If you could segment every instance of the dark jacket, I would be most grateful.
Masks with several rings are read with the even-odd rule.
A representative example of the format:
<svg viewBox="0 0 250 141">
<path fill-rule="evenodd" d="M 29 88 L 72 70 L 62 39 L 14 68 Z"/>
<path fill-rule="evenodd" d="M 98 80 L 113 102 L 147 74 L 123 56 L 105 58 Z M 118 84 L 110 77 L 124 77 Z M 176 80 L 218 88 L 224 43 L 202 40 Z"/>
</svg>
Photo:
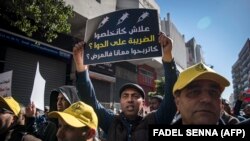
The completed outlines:
<svg viewBox="0 0 250 141">
<path fill-rule="evenodd" d="M 88 71 L 81 72 L 76 74 L 77 76 L 77 80 L 76 84 L 79 92 L 79 96 L 82 101 L 92 106 L 97 114 L 99 122 L 99 125 L 108 136 L 108 141 L 118 141 L 116 140 L 122 141 L 141 140 L 141 138 L 145 139 L 144 141 L 148 140 L 147 136 L 148 132 L 147 128 L 148 124 L 170 124 L 176 112 L 176 108 L 172 92 L 173 86 L 176 81 L 178 72 L 177 72 L 175 63 L 173 60 L 171 63 L 167 63 L 163 62 L 164 66 L 166 80 L 165 91 L 165 97 L 160 106 L 159 109 L 148 117 L 147 116 L 143 119 L 142 117 L 138 117 L 135 121 L 129 121 L 122 115 L 117 117 L 113 112 L 109 109 L 104 108 L 96 98 L 95 91 L 91 81 L 89 77 Z M 144 134 L 138 134 L 139 132 Z"/>
<path fill-rule="evenodd" d="M 44 141 L 56 141 L 57 139 L 56 135 L 58 126 L 58 120 L 54 118 L 46 119 L 48 120 L 42 123 L 36 122 L 38 121 L 34 118 L 29 118 L 27 123 L 29 128 L 28 128 L 30 132 L 32 132 L 35 136 L 40 138 Z M 50 112 L 55 111 L 57 111 L 57 98 L 59 93 L 62 93 L 69 103 L 71 104 L 75 102 L 79 101 L 79 96 L 78 98 L 76 87 L 74 86 L 65 85 L 51 91 L 50 98 Z"/>
<path fill-rule="evenodd" d="M 237 124 L 238 125 L 248 125 L 249 127 L 250 123 L 250 118 L 249 118 L 245 120 L 244 120 Z"/>
<path fill-rule="evenodd" d="M 227 125 L 234 125 L 239 123 L 240 122 L 239 119 L 229 114 L 225 111 L 224 110 L 221 116 L 221 118 L 225 123 Z"/>
<path fill-rule="evenodd" d="M 26 130 L 26 127 L 23 125 L 17 125 L 15 126 L 7 132 L 5 133 L 0 135 L 0 140 L 3 141 L 42 141 L 42 140 L 38 138 L 33 135 L 29 134 Z"/>
</svg>

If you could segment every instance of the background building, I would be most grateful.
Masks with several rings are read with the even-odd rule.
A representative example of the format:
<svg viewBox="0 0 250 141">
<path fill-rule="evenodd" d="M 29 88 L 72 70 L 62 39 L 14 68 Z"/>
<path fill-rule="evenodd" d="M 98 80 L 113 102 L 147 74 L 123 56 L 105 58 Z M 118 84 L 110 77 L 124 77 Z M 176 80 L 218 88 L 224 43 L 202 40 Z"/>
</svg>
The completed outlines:
<svg viewBox="0 0 250 141">
<path fill-rule="evenodd" d="M 185 40 L 184 36 L 180 33 L 176 27 L 172 22 L 170 18 L 170 14 L 168 12 L 167 17 L 167 19 L 163 18 L 165 19 L 161 21 L 161 31 L 165 32 L 166 34 L 167 35 L 174 40 L 173 44 L 173 48 L 172 52 L 175 59 L 175 61 L 179 70 L 181 71 L 185 68 L 187 67 L 187 52 L 185 44 Z"/>
<path fill-rule="evenodd" d="M 197 44 L 196 45 L 196 41 L 194 37 L 193 38 L 188 41 L 187 41 L 186 45 L 187 51 L 187 65 L 188 67 L 200 62 L 204 62 L 204 59 L 202 50 L 201 45 Z"/>
<path fill-rule="evenodd" d="M 58 38 L 51 43 L 46 42 L 46 40 L 40 37 L 39 34 L 34 34 L 31 38 L 26 36 L 21 32 L 4 21 L 0 23 L 0 39 L 1 43 L 0 48 L 0 60 L 1 58 L 0 67 L 0 72 L 3 72 L 13 70 L 12 89 L 12 94 L 17 100 L 25 105 L 29 103 L 30 96 L 32 91 L 34 80 L 37 62 L 39 62 L 41 75 L 43 76 L 46 81 L 45 92 L 45 105 L 49 105 L 49 97 L 51 90 L 60 86 L 68 84 L 73 86 L 75 82 L 75 70 L 72 58 L 72 46 L 79 41 L 84 39 L 85 28 L 87 19 L 93 18 L 103 14 L 126 8 L 151 8 L 159 10 L 159 7 L 154 0 L 104 0 L 87 0 L 83 1 L 79 0 L 65 0 L 66 3 L 72 5 L 75 16 L 68 21 L 71 23 L 71 33 L 68 35 L 60 34 Z M 156 62 L 151 63 L 152 59 L 128 62 L 110 63 L 99 65 L 90 65 L 90 76 L 94 85 L 98 99 L 107 107 L 113 106 L 114 108 L 119 102 L 119 98 L 118 91 L 122 84 L 129 82 L 139 83 L 144 88 L 146 92 L 154 90 L 154 85 L 153 80 L 160 75 L 156 71 L 161 64 Z"/>
<path fill-rule="evenodd" d="M 85 28 L 87 20 L 116 10 L 131 8 L 144 8 L 157 9 L 159 14 L 160 9 L 155 0 L 83 0 L 65 0 L 66 3 L 73 6 L 75 16 L 71 19 L 69 21 L 71 25 L 71 34 L 60 34 L 58 38 L 51 43 L 49 43 L 38 34 L 34 34 L 33 38 L 28 37 L 21 32 L 4 21 L 0 23 L 0 39 L 1 43 L 0 48 L 0 73 L 6 71 L 13 70 L 12 89 L 12 94 L 17 100 L 25 105 L 29 103 L 30 96 L 32 91 L 37 63 L 39 61 L 41 74 L 46 81 L 45 92 L 45 105 L 49 105 L 49 98 L 51 90 L 63 85 L 74 85 L 76 80 L 74 63 L 72 59 L 72 46 L 79 41 L 84 39 Z M 96 91 L 97 99 L 106 107 L 119 109 L 119 97 L 118 92 L 120 87 L 125 83 L 130 82 L 137 83 L 143 87 L 146 93 L 156 90 L 155 89 L 154 79 L 160 79 L 163 75 L 163 69 L 161 56 L 156 58 L 149 58 L 140 60 L 101 64 L 90 66 L 90 76 Z M 164 32 L 171 37 L 174 41 L 173 53 L 178 70 L 181 71 L 189 66 L 188 61 L 188 50 L 185 43 L 184 35 L 180 33 L 170 19 L 170 14 L 167 14 L 167 20 L 161 20 L 159 15 L 159 22 L 160 30 Z M 193 53 L 196 54 L 192 59 L 196 61 L 203 60 L 201 46 L 193 44 Z M 147 102 L 147 95 L 146 97 L 146 104 Z"/>
<path fill-rule="evenodd" d="M 238 56 L 238 58 L 232 67 L 232 71 L 233 87 L 235 96 L 237 96 L 241 91 L 245 91 L 250 88 L 250 39 L 248 38 L 245 44 L 240 52 Z"/>
</svg>

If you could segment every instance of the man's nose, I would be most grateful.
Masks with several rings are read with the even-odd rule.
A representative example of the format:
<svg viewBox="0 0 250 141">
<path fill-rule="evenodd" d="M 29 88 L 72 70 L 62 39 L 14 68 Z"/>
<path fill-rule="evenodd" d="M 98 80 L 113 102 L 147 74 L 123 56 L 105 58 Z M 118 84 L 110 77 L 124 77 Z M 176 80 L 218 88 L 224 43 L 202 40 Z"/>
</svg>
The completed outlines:
<svg viewBox="0 0 250 141">
<path fill-rule="evenodd" d="M 128 102 L 132 102 L 133 101 L 133 97 L 132 96 L 128 96 Z"/>
<path fill-rule="evenodd" d="M 210 95 L 208 90 L 202 90 L 202 94 L 200 96 L 200 100 L 203 102 L 211 102 L 212 98 L 211 95 Z"/>
</svg>

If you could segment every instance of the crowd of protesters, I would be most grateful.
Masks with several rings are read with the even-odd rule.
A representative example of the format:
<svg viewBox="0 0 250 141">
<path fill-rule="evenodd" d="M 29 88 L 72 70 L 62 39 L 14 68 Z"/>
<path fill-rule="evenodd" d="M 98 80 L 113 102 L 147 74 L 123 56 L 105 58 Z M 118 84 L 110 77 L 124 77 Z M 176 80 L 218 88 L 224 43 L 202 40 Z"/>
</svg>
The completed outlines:
<svg viewBox="0 0 250 141">
<path fill-rule="evenodd" d="M 117 114 L 110 109 L 106 109 L 98 100 L 96 96 L 94 87 L 89 76 L 88 66 L 84 64 L 84 42 L 78 42 L 73 48 L 73 56 L 76 68 L 76 86 L 62 86 L 53 90 L 50 95 L 50 105 L 46 109 L 45 115 L 40 115 L 34 103 L 31 103 L 25 107 L 16 101 L 14 97 L 0 97 L 0 141 L 84 141 L 94 141 L 98 140 L 115 141 L 148 141 L 148 125 L 152 124 L 193 125 L 208 125 L 250 124 L 250 104 L 243 103 L 244 95 L 240 94 L 234 108 L 230 107 L 225 99 L 222 99 L 221 95 L 226 87 L 230 85 L 228 80 L 203 63 L 196 64 L 180 72 L 176 69 L 176 65 L 172 53 L 172 48 L 173 40 L 168 37 L 163 33 L 160 33 L 158 40 L 162 48 L 162 59 L 165 79 L 164 96 L 156 96 L 151 98 L 150 112 L 146 115 L 140 114 L 144 104 L 145 93 L 142 87 L 134 83 L 127 83 L 122 86 L 119 91 L 121 109 L 121 113 Z M 245 114 L 241 116 L 240 111 L 243 104 L 245 104 L 243 110 Z M 102 134 L 97 133 L 101 128 Z"/>
</svg>

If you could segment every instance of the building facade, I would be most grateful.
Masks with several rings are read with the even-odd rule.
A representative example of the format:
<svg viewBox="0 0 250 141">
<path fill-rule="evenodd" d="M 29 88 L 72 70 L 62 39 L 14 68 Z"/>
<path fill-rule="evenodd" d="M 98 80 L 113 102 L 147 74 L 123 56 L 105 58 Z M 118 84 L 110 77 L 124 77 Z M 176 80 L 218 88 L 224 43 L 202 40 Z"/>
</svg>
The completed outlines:
<svg viewBox="0 0 250 141">
<path fill-rule="evenodd" d="M 75 17 L 69 20 L 71 27 L 71 33 L 68 35 L 60 34 L 58 38 L 51 43 L 46 42 L 39 34 L 34 34 L 33 38 L 28 37 L 21 32 L 9 25 L 4 21 L 0 23 L 0 39 L 1 43 L 0 48 L 0 73 L 13 70 L 12 87 L 12 95 L 17 98 L 17 100 L 25 105 L 28 104 L 32 90 L 37 62 L 39 62 L 41 75 L 43 76 L 46 81 L 45 92 L 45 105 L 49 105 L 49 98 L 51 90 L 63 85 L 74 85 L 76 80 L 74 63 L 72 59 L 72 46 L 79 41 L 84 39 L 85 28 L 87 20 L 116 10 L 132 8 L 142 8 L 157 9 L 160 14 L 160 9 L 157 3 L 153 0 L 87 0 L 83 1 L 79 0 L 65 0 L 66 3 L 73 6 Z M 130 82 L 137 83 L 143 87 L 146 93 L 156 90 L 155 89 L 154 79 L 160 79 L 163 75 L 163 70 L 161 57 L 136 60 L 94 65 L 90 65 L 90 76 L 94 86 L 98 100 L 106 107 L 119 109 L 119 88 L 125 83 Z M 160 30 L 164 32 L 174 40 L 173 49 L 173 53 L 178 70 L 181 71 L 186 68 L 194 61 L 203 60 L 201 46 L 190 42 L 186 44 L 184 36 L 178 30 L 172 22 L 170 18 L 170 14 L 167 14 L 167 20 L 159 20 Z M 196 55 L 193 55 L 190 62 L 189 58 L 189 46 L 193 46 L 192 52 Z M 147 94 L 146 96 L 146 105 L 147 103 Z"/>
<path fill-rule="evenodd" d="M 188 67 L 200 62 L 204 62 L 204 59 L 202 50 L 201 45 L 197 44 L 196 45 L 196 41 L 194 37 L 193 38 L 186 42 L 187 54 L 187 65 Z"/>
<path fill-rule="evenodd" d="M 117 10 L 128 8 L 150 8 L 159 9 L 159 7 L 154 0 L 97 0 L 87 0 L 83 1 L 79 0 L 65 0 L 66 3 L 72 5 L 75 16 L 71 19 L 69 21 L 71 25 L 71 31 L 70 35 L 60 34 L 58 38 L 51 43 L 47 42 L 37 34 L 31 37 L 28 37 L 18 30 L 12 27 L 6 22 L 0 22 L 0 39 L 1 43 L 0 48 L 0 73 L 13 70 L 12 85 L 12 95 L 21 103 L 25 105 L 29 103 L 30 96 L 32 91 L 37 63 L 39 61 L 41 74 L 46 81 L 45 92 L 45 105 L 49 105 L 49 98 L 51 90 L 63 85 L 75 85 L 75 70 L 74 63 L 72 59 L 72 47 L 77 42 L 84 39 L 85 28 L 87 20 L 94 17 Z M 161 66 L 162 64 L 152 59 L 144 59 L 146 60 L 134 61 L 129 61 L 114 63 L 110 63 L 98 65 L 90 65 L 90 76 L 96 91 L 97 97 L 106 107 L 119 107 L 119 97 L 118 92 L 120 87 L 125 83 L 130 82 L 139 83 L 144 88 L 146 92 L 154 90 L 154 85 L 152 82 L 154 78 L 161 77 L 157 71 Z"/>
<path fill-rule="evenodd" d="M 240 92 L 245 91 L 250 88 L 250 40 L 249 37 L 238 55 L 238 58 L 232 67 L 232 75 L 233 83 L 234 95 L 237 96 Z"/>
<path fill-rule="evenodd" d="M 162 20 L 161 23 L 161 31 L 165 32 L 169 37 L 173 39 L 173 48 L 172 52 L 175 59 L 176 65 L 177 63 L 178 70 L 182 71 L 183 69 L 187 68 L 187 50 L 185 44 L 185 40 L 184 36 L 180 33 L 172 21 L 171 20 L 169 12 L 167 15 L 167 19 Z"/>
</svg>

